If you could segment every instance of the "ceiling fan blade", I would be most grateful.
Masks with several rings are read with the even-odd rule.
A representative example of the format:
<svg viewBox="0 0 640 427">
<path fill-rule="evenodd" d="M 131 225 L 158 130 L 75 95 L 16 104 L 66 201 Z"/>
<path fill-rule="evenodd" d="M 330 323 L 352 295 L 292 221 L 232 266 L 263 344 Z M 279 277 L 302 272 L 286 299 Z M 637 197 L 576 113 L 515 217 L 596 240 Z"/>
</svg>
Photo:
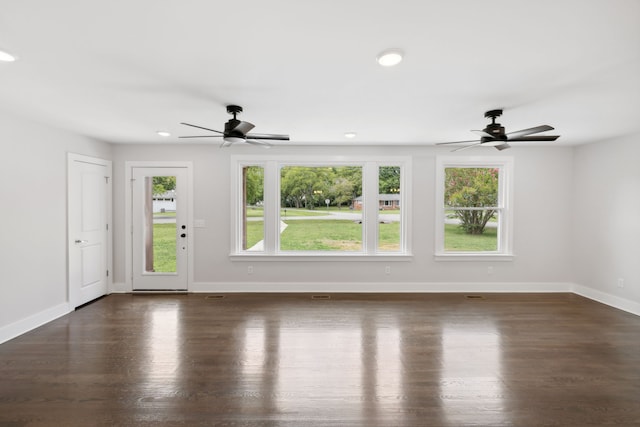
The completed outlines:
<svg viewBox="0 0 640 427">
<path fill-rule="evenodd" d="M 495 136 L 483 130 L 471 130 L 471 132 L 477 134 L 478 136 L 485 137 L 494 138 Z"/>
<path fill-rule="evenodd" d="M 508 133 L 506 135 L 509 140 L 513 140 L 513 138 L 517 138 L 533 134 L 551 130 L 554 130 L 554 128 L 548 125 L 542 125 L 535 127 L 521 130 Z"/>
<path fill-rule="evenodd" d="M 254 140 L 248 139 L 244 142 L 250 143 L 248 144 L 256 145 L 260 146 L 264 148 L 268 148 L 272 147 L 272 144 L 269 143 L 264 141 Z"/>
<path fill-rule="evenodd" d="M 223 134 L 223 132 L 216 130 L 200 126 L 187 123 L 181 122 L 182 125 L 184 125 L 188 126 L 205 130 L 218 133 L 221 134 Z"/>
<path fill-rule="evenodd" d="M 469 143 L 477 143 L 481 142 L 478 140 L 466 140 L 468 141 L 463 141 L 445 142 L 437 143 L 434 145 L 448 145 L 452 144 Z"/>
<path fill-rule="evenodd" d="M 177 138 L 200 138 L 223 137 L 223 135 L 202 135 L 198 136 L 180 136 Z"/>
<path fill-rule="evenodd" d="M 243 135 L 245 135 L 256 126 L 252 124 L 253 123 L 243 121 L 239 121 L 239 123 L 233 128 L 228 131 L 231 132 L 238 132 L 242 134 Z"/>
<path fill-rule="evenodd" d="M 504 143 L 502 144 L 493 146 L 500 151 L 507 149 L 511 147 L 508 143 Z"/>
<path fill-rule="evenodd" d="M 534 136 L 528 137 L 528 136 L 516 138 L 509 138 L 508 141 L 510 142 L 514 142 L 519 141 L 523 142 L 542 141 L 540 142 L 549 141 L 554 141 L 558 139 L 560 135 L 550 135 L 548 136 Z"/>
<path fill-rule="evenodd" d="M 289 135 L 275 134 L 247 134 L 246 137 L 249 138 L 256 140 L 290 140 Z"/>
<path fill-rule="evenodd" d="M 451 151 L 454 152 L 460 151 L 471 148 L 478 146 L 479 146 L 483 143 L 480 142 L 477 142 L 477 143 L 470 145 L 462 147 L 457 148 Z"/>
</svg>

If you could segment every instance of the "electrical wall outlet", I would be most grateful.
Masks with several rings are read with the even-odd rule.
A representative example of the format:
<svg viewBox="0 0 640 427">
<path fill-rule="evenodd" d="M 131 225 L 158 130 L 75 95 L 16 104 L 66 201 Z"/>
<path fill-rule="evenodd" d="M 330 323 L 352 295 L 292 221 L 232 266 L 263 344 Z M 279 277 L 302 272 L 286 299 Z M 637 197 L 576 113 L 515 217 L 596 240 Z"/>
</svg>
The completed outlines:
<svg viewBox="0 0 640 427">
<path fill-rule="evenodd" d="M 385 274 L 389 274 L 391 273 L 391 269 L 390 266 L 385 266 Z"/>
<path fill-rule="evenodd" d="M 622 278 L 618 278 L 617 281 L 617 286 L 620 288 L 624 288 L 624 279 Z"/>
<path fill-rule="evenodd" d="M 248 266 L 247 269 L 247 273 L 251 275 L 252 273 L 253 275 L 253 266 Z"/>
<path fill-rule="evenodd" d="M 490 275 L 492 275 L 494 270 L 493 267 L 494 266 L 488 266 L 487 270 L 487 274 Z"/>
</svg>

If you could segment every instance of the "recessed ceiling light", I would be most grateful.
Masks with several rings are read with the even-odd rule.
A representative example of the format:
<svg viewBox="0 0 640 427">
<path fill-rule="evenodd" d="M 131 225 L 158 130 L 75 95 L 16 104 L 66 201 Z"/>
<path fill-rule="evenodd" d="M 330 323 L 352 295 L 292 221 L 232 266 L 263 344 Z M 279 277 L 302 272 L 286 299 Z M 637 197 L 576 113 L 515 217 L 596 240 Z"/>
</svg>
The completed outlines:
<svg viewBox="0 0 640 427">
<path fill-rule="evenodd" d="M 5 62 L 12 62 L 16 61 L 17 58 L 15 56 L 8 53 L 0 50 L 0 61 Z"/>
<path fill-rule="evenodd" d="M 159 136 L 164 137 L 169 137 L 171 134 L 167 131 L 158 131 L 156 132 Z"/>
<path fill-rule="evenodd" d="M 357 134 L 354 132 L 346 132 L 345 131 L 344 136 L 347 138 L 351 139 L 355 138 Z"/>
<path fill-rule="evenodd" d="M 398 49 L 389 49 L 380 53 L 377 57 L 377 62 L 382 66 L 388 67 L 397 65 L 402 61 L 403 57 L 403 52 Z"/>
</svg>

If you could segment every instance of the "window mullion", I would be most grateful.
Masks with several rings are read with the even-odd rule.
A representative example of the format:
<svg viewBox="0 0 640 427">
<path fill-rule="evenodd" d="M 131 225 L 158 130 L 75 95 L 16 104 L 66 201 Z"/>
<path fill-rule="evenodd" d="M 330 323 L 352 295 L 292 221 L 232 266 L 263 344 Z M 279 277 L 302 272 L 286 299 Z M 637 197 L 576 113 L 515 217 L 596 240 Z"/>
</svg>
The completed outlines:
<svg viewBox="0 0 640 427">
<path fill-rule="evenodd" d="M 278 252 L 279 238 L 279 208 L 280 204 L 279 185 L 279 169 L 276 161 L 269 161 L 265 163 L 264 186 L 264 223 L 265 227 L 264 234 L 264 252 L 267 254 L 274 254 Z"/>
<path fill-rule="evenodd" d="M 378 165 L 373 162 L 367 162 L 363 168 L 363 194 L 364 204 L 363 227 L 363 250 L 368 254 L 373 254 L 377 251 L 378 229 L 377 225 L 378 217 L 378 195 L 379 191 L 378 174 Z"/>
</svg>

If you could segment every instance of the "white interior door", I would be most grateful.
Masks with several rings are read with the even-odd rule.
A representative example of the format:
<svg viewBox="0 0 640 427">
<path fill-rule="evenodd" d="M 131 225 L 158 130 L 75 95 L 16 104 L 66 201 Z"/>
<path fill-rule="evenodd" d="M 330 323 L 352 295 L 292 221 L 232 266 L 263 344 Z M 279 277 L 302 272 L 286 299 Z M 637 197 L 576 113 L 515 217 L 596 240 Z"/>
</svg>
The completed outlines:
<svg viewBox="0 0 640 427">
<path fill-rule="evenodd" d="M 69 186 L 68 191 L 68 230 L 69 298 L 72 306 L 77 307 L 103 295 L 107 294 L 109 275 L 109 253 L 111 182 L 111 161 L 69 154 L 68 163 Z"/>
<path fill-rule="evenodd" d="M 188 217 L 187 167 L 132 167 L 132 290 L 187 290 L 188 282 Z"/>
</svg>

